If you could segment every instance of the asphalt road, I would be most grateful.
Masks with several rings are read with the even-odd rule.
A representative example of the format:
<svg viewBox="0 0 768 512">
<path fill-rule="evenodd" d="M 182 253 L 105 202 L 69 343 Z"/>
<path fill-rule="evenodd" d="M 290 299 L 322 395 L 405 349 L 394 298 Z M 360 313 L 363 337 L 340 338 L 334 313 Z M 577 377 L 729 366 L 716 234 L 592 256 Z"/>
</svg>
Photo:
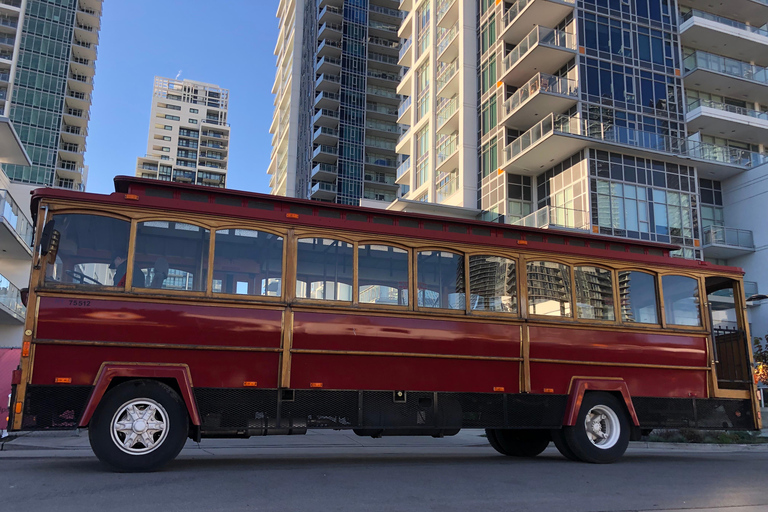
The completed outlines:
<svg viewBox="0 0 768 512">
<path fill-rule="evenodd" d="M 453 438 L 389 438 L 374 440 L 338 432 L 315 432 L 296 438 L 269 437 L 246 440 L 205 440 L 199 446 L 190 442 L 178 459 L 158 473 L 120 474 L 105 471 L 89 450 L 84 435 L 61 442 L 43 442 L 0 452 L 0 510 L 5 511 L 197 511 L 513 511 L 677 511 L 768 512 L 768 449 L 751 447 L 715 448 L 633 444 L 622 461 L 608 466 L 568 462 L 552 447 L 536 459 L 524 460 L 500 456 L 474 431 L 465 431 Z"/>
</svg>

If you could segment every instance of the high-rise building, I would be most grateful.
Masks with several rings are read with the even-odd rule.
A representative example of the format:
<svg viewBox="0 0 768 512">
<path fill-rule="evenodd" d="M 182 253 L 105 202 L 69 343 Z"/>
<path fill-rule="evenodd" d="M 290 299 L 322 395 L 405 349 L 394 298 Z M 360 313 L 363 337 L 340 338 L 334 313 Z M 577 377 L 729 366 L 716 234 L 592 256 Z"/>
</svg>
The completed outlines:
<svg viewBox="0 0 768 512">
<path fill-rule="evenodd" d="M 405 191 L 389 208 L 408 211 L 456 213 L 449 206 L 466 206 L 480 212 L 482 218 L 537 227 L 587 230 L 604 235 L 678 244 L 680 256 L 746 267 L 746 296 L 758 292 L 750 275 L 765 277 L 768 234 L 757 215 L 747 215 L 744 205 L 760 206 L 748 193 L 765 200 L 768 191 L 768 79 L 768 2 L 751 0 L 705 3 L 694 0 L 521 0 L 515 1 L 403 0 L 399 8 L 407 13 L 399 32 L 404 41 L 399 63 L 408 68 L 397 90 L 404 95 L 399 122 L 411 126 L 396 146 L 404 161 L 396 178 Z M 768 280 L 762 280 L 759 289 L 765 294 Z"/>
<path fill-rule="evenodd" d="M 0 113 L 10 117 L 32 161 L 32 165 L 6 165 L 5 171 L 10 179 L 15 182 L 84 190 L 87 174 L 84 158 L 99 37 L 102 0 L 3 0 L 0 5 Z"/>
<path fill-rule="evenodd" d="M 225 188 L 228 160 L 230 126 L 227 120 L 229 91 L 216 85 L 185 79 L 175 79 L 155 77 L 146 155 L 137 158 L 136 176 Z"/>
<path fill-rule="evenodd" d="M 399 186 L 395 183 L 398 164 L 395 151 L 401 131 L 397 123 L 400 97 L 396 90 L 403 71 L 397 60 L 401 46 L 398 32 L 403 16 L 396 0 L 324 0 L 300 2 L 293 0 L 281 0 L 277 13 L 280 30 L 276 47 L 277 71 L 273 88 L 275 109 L 270 131 L 273 135 L 271 161 L 269 169 L 271 192 L 275 194 L 355 205 L 362 204 L 384 207 L 396 198 Z"/>
</svg>

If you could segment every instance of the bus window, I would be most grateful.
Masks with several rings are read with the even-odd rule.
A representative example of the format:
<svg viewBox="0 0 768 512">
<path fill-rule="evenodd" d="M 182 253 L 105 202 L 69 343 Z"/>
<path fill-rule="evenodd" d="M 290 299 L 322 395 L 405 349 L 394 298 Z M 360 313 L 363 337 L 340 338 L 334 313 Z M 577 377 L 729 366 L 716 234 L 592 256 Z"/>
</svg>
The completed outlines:
<svg viewBox="0 0 768 512">
<path fill-rule="evenodd" d="M 206 287 L 210 233 L 208 229 L 185 223 L 170 221 L 148 221 L 138 223 L 134 261 L 135 269 L 144 273 L 144 282 L 138 282 L 135 277 L 133 287 L 191 291 L 205 291 Z"/>
<path fill-rule="evenodd" d="M 631 323 L 658 324 L 656 281 L 654 276 L 643 272 L 631 271 L 620 271 L 619 276 L 619 295 L 621 303 L 622 322 Z"/>
<path fill-rule="evenodd" d="M 576 309 L 578 318 L 585 319 L 614 321 L 614 310 L 612 272 L 603 268 L 588 266 L 574 267 L 574 275 L 576 294 Z"/>
<path fill-rule="evenodd" d="M 359 245 L 358 250 L 358 284 L 359 302 L 369 304 L 408 305 L 409 265 L 407 251 L 396 247 L 384 245 Z"/>
<path fill-rule="evenodd" d="M 417 265 L 418 271 L 418 306 L 424 308 L 435 308 L 465 310 L 464 260 L 463 255 L 442 251 L 423 251 L 418 253 Z"/>
<path fill-rule="evenodd" d="M 125 283 L 126 265 L 130 232 L 130 222 L 109 217 L 80 214 L 59 214 L 54 216 L 55 228 L 61 235 L 54 263 L 47 265 L 45 283 L 59 283 L 85 285 L 117 286 L 124 287 Z"/>
<path fill-rule="evenodd" d="M 664 303 L 665 316 L 667 324 L 686 326 L 701 326 L 701 316 L 699 306 L 699 288 L 697 280 L 689 277 L 674 275 L 662 276 L 662 284 Z"/>
<path fill-rule="evenodd" d="M 259 231 L 242 229 L 225 229 L 216 231 L 215 244 L 215 253 L 213 263 L 213 293 L 220 293 L 257 296 L 281 296 L 283 248 L 283 238 L 273 234 Z"/>
<path fill-rule="evenodd" d="M 475 255 L 469 257 L 470 309 L 478 311 L 491 311 L 517 313 L 516 264 L 514 260 L 496 256 Z"/>
<path fill-rule="evenodd" d="M 297 271 L 296 294 L 297 298 L 352 301 L 353 265 L 353 245 L 339 240 L 319 238 L 303 238 L 298 240 L 297 247 Z"/>
<path fill-rule="evenodd" d="M 529 314 L 550 316 L 571 317 L 571 285 L 569 267 L 559 263 L 543 261 L 532 261 L 527 264 L 528 297 L 529 307 Z"/>
</svg>

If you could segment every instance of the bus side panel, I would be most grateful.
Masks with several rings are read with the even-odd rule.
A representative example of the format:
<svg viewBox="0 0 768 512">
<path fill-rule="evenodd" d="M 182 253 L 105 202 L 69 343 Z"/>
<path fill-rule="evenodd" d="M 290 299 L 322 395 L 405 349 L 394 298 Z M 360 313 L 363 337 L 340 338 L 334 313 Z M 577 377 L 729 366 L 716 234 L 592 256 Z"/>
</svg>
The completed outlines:
<svg viewBox="0 0 768 512">
<path fill-rule="evenodd" d="M 291 370 L 291 388 L 309 388 L 311 383 L 321 383 L 325 389 L 411 390 L 428 391 L 493 392 L 495 388 L 501 388 L 508 393 L 519 392 L 519 361 L 495 360 L 491 358 L 520 358 L 520 329 L 518 325 L 455 321 L 297 312 L 294 318 L 293 351 Z M 328 353 L 302 353 L 302 350 L 323 351 Z M 444 357 L 423 357 L 428 355 Z"/>
<path fill-rule="evenodd" d="M 567 393 L 571 377 L 617 377 L 626 380 L 631 396 L 668 397 L 707 397 L 707 372 L 703 368 L 707 367 L 706 337 L 694 335 L 687 336 L 573 329 L 554 327 L 530 326 L 531 386 L 534 393 L 550 388 L 556 393 Z M 702 369 L 687 369 L 640 367 L 632 367 L 631 364 L 654 366 L 698 368 Z M 553 361 L 572 361 L 569 365 Z M 618 364 L 613 367 L 605 365 L 612 363 Z"/>
<path fill-rule="evenodd" d="M 80 299 L 41 297 L 36 339 L 71 340 L 97 342 L 125 342 L 181 345 L 280 348 L 282 310 L 276 310 L 159 303 L 93 299 Z"/>
</svg>

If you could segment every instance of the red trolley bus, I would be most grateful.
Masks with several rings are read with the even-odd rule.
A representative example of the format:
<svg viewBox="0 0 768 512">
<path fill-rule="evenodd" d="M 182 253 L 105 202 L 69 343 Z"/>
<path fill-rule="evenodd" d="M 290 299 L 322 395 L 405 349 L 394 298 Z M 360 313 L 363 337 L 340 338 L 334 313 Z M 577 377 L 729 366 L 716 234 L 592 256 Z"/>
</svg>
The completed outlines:
<svg viewBox="0 0 768 512">
<path fill-rule="evenodd" d="M 44 188 L 34 192 L 32 202 L 37 233 L 20 367 L 14 372 L 10 422 L 12 431 L 88 428 L 92 448 L 101 461 L 118 470 L 151 470 L 178 455 L 186 439 L 304 433 L 308 429 L 353 429 L 358 435 L 452 435 L 462 428 L 486 428 L 490 444 L 502 454 L 529 457 L 541 453 L 551 440 L 566 458 L 601 464 L 619 459 L 630 441 L 655 428 L 760 429 L 741 270 L 670 257 L 676 246 L 616 239 L 579 232 L 545 230 L 367 209 L 118 176 L 115 194 L 99 195 Z M 714 329 L 707 297 L 727 289 L 732 293 L 738 330 Z"/>
</svg>

